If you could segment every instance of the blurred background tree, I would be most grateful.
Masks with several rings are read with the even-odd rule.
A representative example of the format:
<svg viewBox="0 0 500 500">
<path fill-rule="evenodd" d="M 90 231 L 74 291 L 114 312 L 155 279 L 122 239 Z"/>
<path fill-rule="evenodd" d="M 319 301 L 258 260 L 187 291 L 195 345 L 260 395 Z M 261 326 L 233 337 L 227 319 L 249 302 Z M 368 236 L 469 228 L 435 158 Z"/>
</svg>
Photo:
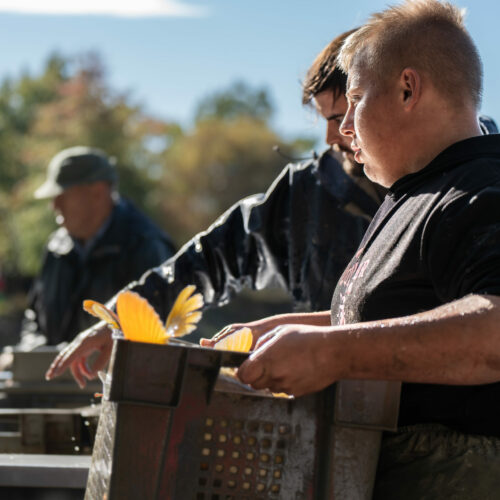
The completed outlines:
<svg viewBox="0 0 500 500">
<path fill-rule="evenodd" d="M 200 121 L 206 119 L 218 119 L 228 121 L 236 119 L 243 116 L 266 122 L 272 117 L 273 111 L 273 107 L 270 96 L 265 88 L 257 89 L 251 89 L 243 82 L 239 81 L 232 84 L 227 90 L 217 91 L 207 96 L 200 101 L 195 112 L 196 121 Z"/>
<path fill-rule="evenodd" d="M 208 226 L 219 215 L 236 201 L 246 196 L 265 190 L 287 162 L 286 157 L 298 156 L 314 146 L 313 142 L 303 138 L 288 143 L 274 131 L 270 124 L 274 112 L 271 98 L 265 89 L 253 89 L 242 82 L 237 82 L 225 89 L 214 93 L 201 100 L 195 111 L 195 122 L 192 129 L 178 137 L 164 153 L 162 157 L 164 167 L 161 182 L 161 189 L 157 194 L 170 193 L 158 201 L 174 233 L 184 240 Z M 276 145 L 283 154 L 278 154 L 275 150 Z"/>
<path fill-rule="evenodd" d="M 288 161 L 272 148 L 277 145 L 285 156 L 296 157 L 313 148 L 314 142 L 304 137 L 286 141 L 272 127 L 273 106 L 271 97 L 265 88 L 251 88 L 243 82 L 237 82 L 224 89 L 211 93 L 201 100 L 193 113 L 193 125 L 185 131 L 179 124 L 152 116 L 126 92 L 119 92 L 112 88 L 107 80 L 104 64 L 98 54 L 91 53 L 72 57 L 52 54 L 39 74 L 26 74 L 3 81 L 0 85 L 0 257 L 0 273 L 7 277 L 6 284 L 7 299 L 0 304 L 0 314 L 23 308 L 23 301 L 16 292 L 24 297 L 26 286 L 39 269 L 47 237 L 56 227 L 49 203 L 33 199 L 33 191 L 43 182 L 48 161 L 58 150 L 79 144 L 99 147 L 116 158 L 122 195 L 133 200 L 176 240 L 179 246 L 198 231 L 206 228 L 220 213 L 242 197 L 265 190 Z"/>
</svg>

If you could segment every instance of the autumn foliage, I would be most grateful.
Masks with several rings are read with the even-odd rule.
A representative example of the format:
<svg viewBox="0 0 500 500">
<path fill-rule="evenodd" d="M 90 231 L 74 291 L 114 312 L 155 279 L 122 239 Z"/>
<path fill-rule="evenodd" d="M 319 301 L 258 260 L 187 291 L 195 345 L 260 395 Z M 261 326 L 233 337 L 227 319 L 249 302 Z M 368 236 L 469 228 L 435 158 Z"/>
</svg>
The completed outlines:
<svg viewBox="0 0 500 500">
<path fill-rule="evenodd" d="M 116 158 L 120 179 L 120 191 L 150 215 L 181 244 L 196 232 L 206 228 L 222 211 L 244 196 L 265 190 L 287 161 L 272 149 L 276 145 L 290 156 L 303 154 L 303 148 L 313 146 L 312 141 L 302 140 L 285 142 L 272 128 L 269 121 L 273 111 L 271 99 L 265 89 L 252 89 L 241 82 L 208 95 L 193 111 L 194 120 L 190 129 L 184 129 L 178 124 L 147 113 L 142 105 L 135 102 L 132 93 L 115 91 L 107 81 L 104 65 L 96 54 L 88 54 L 71 58 L 51 55 L 40 74 L 26 74 L 3 81 L 0 88 L 0 271 L 4 274 L 34 275 L 38 271 L 47 237 L 56 227 L 49 204 L 33 200 L 33 191 L 43 181 L 48 160 L 60 149 L 80 144 L 99 147 Z"/>
</svg>

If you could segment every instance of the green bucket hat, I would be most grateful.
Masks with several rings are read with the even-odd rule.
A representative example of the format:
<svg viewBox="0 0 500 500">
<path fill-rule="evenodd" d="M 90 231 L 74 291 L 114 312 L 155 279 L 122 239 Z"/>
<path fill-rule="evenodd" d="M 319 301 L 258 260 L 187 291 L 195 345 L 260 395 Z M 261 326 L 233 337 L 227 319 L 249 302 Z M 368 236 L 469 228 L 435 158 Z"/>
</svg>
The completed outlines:
<svg viewBox="0 0 500 500">
<path fill-rule="evenodd" d="M 54 156 L 50 162 L 48 168 L 46 181 L 35 191 L 34 196 L 37 199 L 43 199 L 52 198 L 59 195 L 66 189 L 72 186 L 100 181 L 108 181 L 114 184 L 117 180 L 117 174 L 113 163 L 104 152 L 99 149 L 81 146 L 77 146 L 60 151 Z"/>
</svg>

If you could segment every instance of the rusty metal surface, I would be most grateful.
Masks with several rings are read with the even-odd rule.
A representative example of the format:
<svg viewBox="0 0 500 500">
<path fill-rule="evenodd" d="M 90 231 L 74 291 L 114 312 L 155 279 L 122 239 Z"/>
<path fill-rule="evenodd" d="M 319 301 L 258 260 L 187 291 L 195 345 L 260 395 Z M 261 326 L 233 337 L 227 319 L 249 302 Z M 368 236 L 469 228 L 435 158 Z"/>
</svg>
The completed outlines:
<svg viewBox="0 0 500 500">
<path fill-rule="evenodd" d="M 397 426 L 401 388 L 401 382 L 365 380 L 342 380 L 336 384 L 335 422 L 339 425 L 353 427 L 359 427 L 365 429 L 395 431 Z"/>
<path fill-rule="evenodd" d="M 251 500 L 267 499 L 298 500 L 368 500 L 371 496 L 381 437 L 381 426 L 390 427 L 397 404 L 395 386 L 376 385 L 372 394 L 366 394 L 373 385 L 346 385 L 339 391 L 333 386 L 319 393 L 295 399 L 275 398 L 259 393 L 248 393 L 220 382 L 218 377 L 220 366 L 238 366 L 247 355 L 185 346 L 141 344 L 115 339 L 109 374 L 105 382 L 104 397 L 86 493 L 87 500 L 106 496 L 107 500 L 148 499 L 197 500 L 228 499 Z M 375 415 L 371 420 L 365 418 L 375 398 Z M 338 422 L 334 416 L 339 407 L 342 420 Z M 364 424 L 368 428 L 355 428 Z"/>
<path fill-rule="evenodd" d="M 115 448 L 115 440 L 117 409 L 117 404 L 109 401 L 104 401 L 101 408 L 101 412 L 99 420 L 92 457 L 91 466 L 92 473 L 89 475 L 85 495 L 85 500 L 94 500 L 100 498 L 104 498 L 104 494 L 109 490 L 109 485 L 111 476 L 113 461 L 113 455 Z"/>
<path fill-rule="evenodd" d="M 173 346 L 155 346 L 117 341 L 113 352 L 112 379 L 108 400 L 104 401 L 95 444 L 85 499 L 101 498 L 106 494 L 108 499 L 172 499 L 245 498 L 254 500 L 267 498 L 292 500 L 321 498 L 322 459 L 329 429 L 323 418 L 326 413 L 324 393 L 296 399 L 288 399 L 232 393 L 213 389 L 220 366 L 239 364 L 246 355 L 204 349 Z M 153 403 L 146 404 L 144 394 L 148 394 Z M 146 388 L 148 376 L 151 387 Z"/>
<path fill-rule="evenodd" d="M 169 480 L 164 480 L 160 490 L 171 498 L 182 498 L 182 494 L 190 483 L 194 498 L 198 497 L 210 498 L 217 495 L 239 498 L 272 498 L 295 499 L 318 498 L 316 458 L 318 449 L 317 439 L 319 432 L 316 414 L 318 410 L 314 396 L 292 401 L 256 399 L 252 397 L 215 393 L 207 411 L 183 421 L 183 412 L 179 412 L 174 423 L 174 438 L 179 433 L 190 438 L 180 440 L 179 447 L 170 448 L 166 458 L 167 464 L 176 466 L 178 480 L 174 488 L 170 487 Z"/>
</svg>

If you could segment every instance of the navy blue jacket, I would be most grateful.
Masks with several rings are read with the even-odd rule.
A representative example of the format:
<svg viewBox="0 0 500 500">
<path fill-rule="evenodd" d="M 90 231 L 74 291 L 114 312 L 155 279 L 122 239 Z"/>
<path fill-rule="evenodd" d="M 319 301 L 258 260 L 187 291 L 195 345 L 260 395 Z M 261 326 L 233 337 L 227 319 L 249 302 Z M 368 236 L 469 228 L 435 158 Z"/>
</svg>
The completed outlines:
<svg viewBox="0 0 500 500">
<path fill-rule="evenodd" d="M 122 199 L 114 207 L 109 225 L 86 254 L 82 255 L 65 228 L 61 227 L 50 237 L 40 275 L 35 281 L 30 293 L 30 305 L 25 314 L 22 331 L 22 337 L 29 338 L 28 334 L 43 335 L 48 345 L 54 345 L 64 341 L 70 341 L 81 331 L 96 323 L 96 320 L 82 309 L 82 300 L 91 299 L 104 303 L 128 283 L 137 279 L 147 270 L 158 265 L 174 254 L 174 246 L 170 238 L 129 202 Z"/>
</svg>

